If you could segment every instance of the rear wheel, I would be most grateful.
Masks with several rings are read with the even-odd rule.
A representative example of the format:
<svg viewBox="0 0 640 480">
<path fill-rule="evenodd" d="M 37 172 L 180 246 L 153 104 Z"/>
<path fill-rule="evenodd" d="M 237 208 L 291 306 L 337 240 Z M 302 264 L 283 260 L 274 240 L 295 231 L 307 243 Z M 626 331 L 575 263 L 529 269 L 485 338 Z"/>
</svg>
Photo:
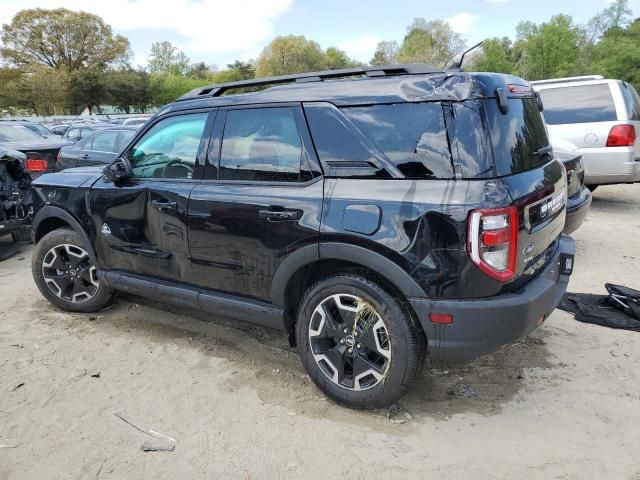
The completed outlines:
<svg viewBox="0 0 640 480">
<path fill-rule="evenodd" d="M 385 406 L 398 399 L 419 373 L 423 364 L 426 346 L 423 334 L 408 311 L 401 303 L 378 284 L 363 276 L 356 274 L 340 274 L 319 282 L 310 288 L 304 296 L 297 320 L 297 343 L 301 360 L 311 379 L 329 397 L 348 406 L 363 408 L 377 408 Z"/>
<path fill-rule="evenodd" d="M 113 291 L 99 281 L 97 274 L 97 268 L 93 263 L 79 234 L 72 230 L 64 228 L 52 231 L 40 240 L 35 248 L 32 259 L 32 273 L 37 286 L 45 298 L 60 309 L 77 312 L 91 312 L 99 310 L 107 306 L 113 298 Z"/>
</svg>

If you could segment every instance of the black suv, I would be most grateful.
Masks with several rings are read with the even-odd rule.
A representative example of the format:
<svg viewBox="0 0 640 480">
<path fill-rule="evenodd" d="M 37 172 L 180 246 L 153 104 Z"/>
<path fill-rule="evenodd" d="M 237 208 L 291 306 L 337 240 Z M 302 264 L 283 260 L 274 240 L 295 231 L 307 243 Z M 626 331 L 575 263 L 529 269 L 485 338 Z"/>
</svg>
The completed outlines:
<svg viewBox="0 0 640 480">
<path fill-rule="evenodd" d="M 460 361 L 488 353 L 523 336 L 542 323 L 562 298 L 572 270 L 574 241 L 563 234 L 567 194 L 565 170 L 549 147 L 539 100 L 522 78 L 488 73 L 440 72 L 426 65 L 391 65 L 259 79 L 198 88 L 158 111 L 105 171 L 83 167 L 43 176 L 34 182 L 35 196 L 33 276 L 46 299 L 64 310 L 87 312 L 105 308 L 118 290 L 283 330 L 289 334 L 311 379 L 331 398 L 352 406 L 377 407 L 393 402 L 417 376 L 427 354 L 437 361 Z"/>
</svg>

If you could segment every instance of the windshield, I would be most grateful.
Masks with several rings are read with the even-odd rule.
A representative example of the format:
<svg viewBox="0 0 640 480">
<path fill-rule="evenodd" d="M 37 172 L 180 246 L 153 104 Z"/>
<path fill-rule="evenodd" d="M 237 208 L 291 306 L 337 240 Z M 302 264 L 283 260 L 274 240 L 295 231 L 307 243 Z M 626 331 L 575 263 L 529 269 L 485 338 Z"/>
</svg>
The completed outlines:
<svg viewBox="0 0 640 480">
<path fill-rule="evenodd" d="M 19 125 L 0 125 L 0 142 L 10 142 L 33 141 L 39 142 L 43 140 L 43 137 L 23 126 Z"/>
</svg>

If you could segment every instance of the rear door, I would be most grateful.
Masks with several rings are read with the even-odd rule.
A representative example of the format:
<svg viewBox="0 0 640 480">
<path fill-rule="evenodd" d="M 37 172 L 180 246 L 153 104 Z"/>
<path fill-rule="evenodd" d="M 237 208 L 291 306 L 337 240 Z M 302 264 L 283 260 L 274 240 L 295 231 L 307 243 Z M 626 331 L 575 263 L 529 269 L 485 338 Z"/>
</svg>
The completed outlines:
<svg viewBox="0 0 640 480">
<path fill-rule="evenodd" d="M 553 158 L 543 120 L 534 97 L 528 96 L 518 97 L 514 96 L 507 100 L 509 108 L 507 114 L 501 111 L 496 100 L 491 98 L 485 100 L 485 108 L 494 155 L 496 172 L 507 187 L 512 198 L 512 204 L 518 208 L 519 221 L 518 250 L 516 272 L 521 278 L 533 275 L 553 252 L 555 243 L 564 228 L 567 196 L 565 171 L 561 163 Z"/>
<path fill-rule="evenodd" d="M 323 184 L 300 104 L 280 105 L 221 109 L 216 120 L 203 182 L 193 190 L 189 207 L 189 237 L 194 283 L 203 287 L 269 301 L 271 281 L 275 271 L 286 256 L 296 249 L 314 243 L 319 231 L 323 196 Z"/>
</svg>

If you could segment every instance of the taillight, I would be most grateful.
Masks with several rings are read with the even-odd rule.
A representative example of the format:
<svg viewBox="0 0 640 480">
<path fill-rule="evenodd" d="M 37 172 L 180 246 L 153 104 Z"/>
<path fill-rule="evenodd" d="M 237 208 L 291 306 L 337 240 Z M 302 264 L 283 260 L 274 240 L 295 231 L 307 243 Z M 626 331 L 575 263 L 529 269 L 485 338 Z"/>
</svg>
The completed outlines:
<svg viewBox="0 0 640 480">
<path fill-rule="evenodd" d="M 608 136 L 606 146 L 611 147 L 634 146 L 636 139 L 636 133 L 634 125 L 623 124 L 613 126 Z"/>
<path fill-rule="evenodd" d="M 491 277 L 502 282 L 508 281 L 514 278 L 515 274 L 517 256 L 518 212 L 516 207 L 506 207 L 508 208 L 475 210 L 470 213 L 468 227 L 468 253 L 471 260 L 476 265 L 485 273 Z"/>
<path fill-rule="evenodd" d="M 38 159 L 27 159 L 25 163 L 26 169 L 31 172 L 46 172 L 48 168 L 48 164 L 46 160 Z"/>
</svg>

